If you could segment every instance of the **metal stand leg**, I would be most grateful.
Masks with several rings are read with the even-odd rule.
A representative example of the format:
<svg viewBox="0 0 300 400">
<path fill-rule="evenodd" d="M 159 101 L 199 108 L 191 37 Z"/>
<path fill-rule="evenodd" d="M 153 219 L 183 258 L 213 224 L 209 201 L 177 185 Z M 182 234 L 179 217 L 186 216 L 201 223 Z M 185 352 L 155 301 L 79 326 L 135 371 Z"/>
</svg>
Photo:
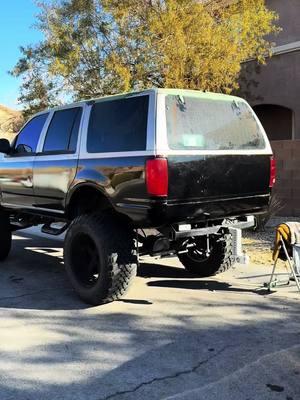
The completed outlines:
<svg viewBox="0 0 300 400">
<path fill-rule="evenodd" d="M 299 280 L 300 276 L 300 246 L 297 244 L 293 246 L 293 253 L 294 269 L 296 274 Z"/>
<path fill-rule="evenodd" d="M 278 257 L 274 263 L 274 265 L 272 271 L 272 272 L 269 283 L 268 283 L 267 287 L 269 291 L 271 290 L 272 286 L 273 279 L 275 272 L 276 266 L 278 261 Z"/>
<path fill-rule="evenodd" d="M 300 293 L 300 284 L 297 276 L 293 265 L 290 256 L 288 254 L 286 247 L 283 241 L 284 240 L 281 240 L 284 251 L 287 258 L 288 263 L 293 276 L 296 283 L 297 287 Z"/>
</svg>

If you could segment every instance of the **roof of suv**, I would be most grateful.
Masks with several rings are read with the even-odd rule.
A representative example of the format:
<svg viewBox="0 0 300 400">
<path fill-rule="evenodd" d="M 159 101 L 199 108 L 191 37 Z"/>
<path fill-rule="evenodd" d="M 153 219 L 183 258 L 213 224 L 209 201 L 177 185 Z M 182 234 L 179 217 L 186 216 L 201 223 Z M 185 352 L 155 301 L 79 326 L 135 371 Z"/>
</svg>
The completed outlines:
<svg viewBox="0 0 300 400">
<path fill-rule="evenodd" d="M 230 101 L 234 100 L 245 101 L 242 98 L 235 96 L 218 93 L 206 92 L 198 90 L 167 88 L 154 88 L 152 89 L 147 89 L 140 91 L 135 91 L 117 94 L 113 95 L 109 95 L 101 97 L 88 99 L 77 102 L 67 104 L 51 108 L 52 109 L 44 110 L 40 113 L 42 113 L 53 110 L 57 110 L 63 108 L 82 105 L 91 102 L 97 102 L 102 100 L 127 98 L 131 96 L 141 95 L 142 94 L 159 93 L 169 95 L 178 95 L 196 97 L 204 99 L 217 100 L 221 99 Z"/>
</svg>

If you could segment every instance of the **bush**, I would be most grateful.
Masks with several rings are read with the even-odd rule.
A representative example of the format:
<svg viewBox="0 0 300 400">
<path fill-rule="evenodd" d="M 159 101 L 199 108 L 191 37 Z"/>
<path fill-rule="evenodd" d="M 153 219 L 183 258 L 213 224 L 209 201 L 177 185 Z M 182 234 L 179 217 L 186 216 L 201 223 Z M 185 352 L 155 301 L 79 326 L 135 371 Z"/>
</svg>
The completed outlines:
<svg viewBox="0 0 300 400">
<path fill-rule="evenodd" d="M 276 194 L 272 195 L 268 211 L 265 213 L 261 215 L 259 215 L 255 217 L 256 223 L 254 228 L 252 228 L 256 231 L 265 231 L 265 230 L 266 225 L 270 219 L 276 215 L 283 208 L 283 204 L 281 200 L 279 200 Z"/>
</svg>

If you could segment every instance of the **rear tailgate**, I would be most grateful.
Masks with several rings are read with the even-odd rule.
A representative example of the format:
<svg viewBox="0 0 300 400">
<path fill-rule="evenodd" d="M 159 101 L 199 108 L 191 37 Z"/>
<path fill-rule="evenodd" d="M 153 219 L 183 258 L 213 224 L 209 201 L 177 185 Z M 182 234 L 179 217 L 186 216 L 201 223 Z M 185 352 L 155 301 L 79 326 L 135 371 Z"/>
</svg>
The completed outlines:
<svg viewBox="0 0 300 400">
<path fill-rule="evenodd" d="M 181 206 L 173 210 L 172 214 L 180 212 L 181 217 L 192 217 L 196 214 L 207 213 L 215 217 L 244 214 L 245 212 L 254 213 L 265 210 L 269 201 L 270 190 L 269 186 L 270 174 L 270 156 L 266 155 L 219 155 L 221 156 L 168 156 L 169 180 L 169 187 L 168 202 L 169 206 Z"/>
<path fill-rule="evenodd" d="M 247 156 L 243 155 L 216 155 L 212 156 L 168 156 L 169 178 L 169 194 L 168 198 L 171 200 L 198 201 L 210 201 L 213 199 L 224 200 L 228 198 L 261 195 L 269 193 L 270 167 L 270 156 L 264 155 L 251 155 Z"/>
</svg>

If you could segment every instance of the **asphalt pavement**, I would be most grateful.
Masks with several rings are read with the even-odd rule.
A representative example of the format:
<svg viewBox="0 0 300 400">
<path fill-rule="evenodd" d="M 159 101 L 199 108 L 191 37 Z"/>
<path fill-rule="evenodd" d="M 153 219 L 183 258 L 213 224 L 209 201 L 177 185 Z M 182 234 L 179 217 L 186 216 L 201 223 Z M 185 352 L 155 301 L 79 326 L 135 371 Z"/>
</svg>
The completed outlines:
<svg viewBox="0 0 300 400">
<path fill-rule="evenodd" d="M 44 234 L 37 236 L 37 229 L 17 233 L 14 238 L 13 249 L 8 259 L 0 265 L 0 400 L 62 400 L 155 399 L 287 400 L 300 400 L 300 320 L 299 309 L 300 295 L 293 286 L 280 289 L 275 293 L 268 294 L 261 285 L 267 280 L 271 267 L 261 266 L 240 266 L 220 276 L 209 279 L 200 279 L 186 272 L 177 259 L 155 260 L 146 257 L 141 263 L 138 276 L 124 299 L 104 306 L 91 307 L 82 303 L 70 287 L 63 267 L 61 238 L 48 239 Z"/>
</svg>

